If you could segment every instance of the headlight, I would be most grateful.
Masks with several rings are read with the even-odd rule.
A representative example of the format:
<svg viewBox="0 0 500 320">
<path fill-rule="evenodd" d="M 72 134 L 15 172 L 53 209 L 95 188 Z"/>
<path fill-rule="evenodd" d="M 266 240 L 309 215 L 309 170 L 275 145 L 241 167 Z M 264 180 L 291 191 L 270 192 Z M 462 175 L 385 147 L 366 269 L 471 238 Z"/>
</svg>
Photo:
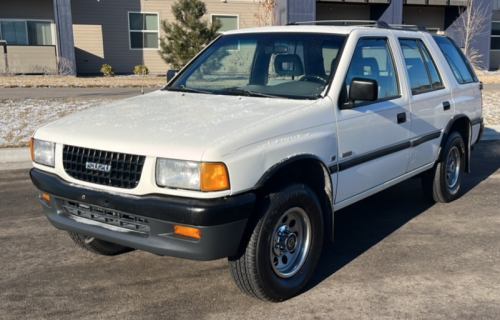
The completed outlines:
<svg viewBox="0 0 500 320">
<path fill-rule="evenodd" d="M 194 190 L 209 191 L 219 191 L 229 189 L 229 179 L 226 166 L 222 163 L 206 163 L 158 158 L 156 166 L 156 181 L 157 185 L 165 187 Z"/>
<path fill-rule="evenodd" d="M 55 165 L 55 143 L 36 139 L 32 138 L 30 142 L 32 161 L 36 162 L 36 163 L 52 167 L 56 166 Z"/>
</svg>

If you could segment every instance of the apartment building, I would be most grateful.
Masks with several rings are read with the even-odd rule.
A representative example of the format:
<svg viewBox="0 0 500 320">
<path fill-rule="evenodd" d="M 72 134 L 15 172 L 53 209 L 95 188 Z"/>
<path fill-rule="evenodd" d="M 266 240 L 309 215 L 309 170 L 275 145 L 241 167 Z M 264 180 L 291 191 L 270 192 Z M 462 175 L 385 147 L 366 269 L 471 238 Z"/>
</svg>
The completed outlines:
<svg viewBox="0 0 500 320">
<path fill-rule="evenodd" d="M 173 21 L 171 7 L 175 0 L 18 0 L 14 1 L 0 1 L 0 40 L 7 40 L 9 55 L 15 57 L 17 72 L 32 73 L 44 68 L 55 67 L 57 57 L 71 62 L 74 74 L 97 74 L 104 63 L 112 64 L 116 73 L 131 74 L 135 65 L 145 64 L 151 73 L 164 74 L 168 68 L 158 54 L 159 40 L 162 35 L 160 24 L 162 20 Z M 393 24 L 423 25 L 431 32 L 442 32 L 462 43 L 456 29 L 467 0 L 276 0 L 275 24 L 317 20 L 350 20 L 354 23 L 372 23 L 380 19 Z M 500 62 L 500 0 L 474 0 L 475 7 L 488 12 L 482 34 L 475 37 L 474 45 L 482 55 L 482 66 L 487 69 L 498 69 Z M 223 24 L 222 31 L 256 26 L 255 14 L 259 12 L 257 0 L 205 0 L 207 8 L 206 20 L 221 19 Z M 4 67 L 5 61 L 0 58 L 0 72 Z"/>
</svg>

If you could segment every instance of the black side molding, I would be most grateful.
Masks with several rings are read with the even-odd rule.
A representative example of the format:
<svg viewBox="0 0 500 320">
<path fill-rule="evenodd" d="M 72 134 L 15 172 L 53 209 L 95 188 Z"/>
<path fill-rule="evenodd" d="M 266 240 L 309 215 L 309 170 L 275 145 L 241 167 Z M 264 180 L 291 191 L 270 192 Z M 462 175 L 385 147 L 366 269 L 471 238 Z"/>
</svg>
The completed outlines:
<svg viewBox="0 0 500 320">
<path fill-rule="evenodd" d="M 439 138 L 441 136 L 441 132 L 439 130 L 426 135 L 413 140 L 406 141 L 392 146 L 387 148 L 381 149 L 374 152 L 359 156 L 351 160 L 343 162 L 338 165 L 338 171 L 342 171 L 353 167 L 376 159 L 411 147 L 416 147 L 426 142 Z M 336 172 L 336 166 L 331 166 L 329 169 L 332 174 Z"/>
<path fill-rule="evenodd" d="M 412 147 L 415 147 L 429 141 L 439 138 L 441 135 L 441 131 L 437 131 L 421 137 L 417 139 L 411 141 Z"/>
<path fill-rule="evenodd" d="M 407 142 L 400 143 L 387 148 L 381 149 L 374 152 L 359 156 L 351 160 L 346 161 L 339 164 L 339 171 L 342 171 L 369 161 L 391 154 L 411 147 L 411 141 L 405 141 Z"/>
</svg>

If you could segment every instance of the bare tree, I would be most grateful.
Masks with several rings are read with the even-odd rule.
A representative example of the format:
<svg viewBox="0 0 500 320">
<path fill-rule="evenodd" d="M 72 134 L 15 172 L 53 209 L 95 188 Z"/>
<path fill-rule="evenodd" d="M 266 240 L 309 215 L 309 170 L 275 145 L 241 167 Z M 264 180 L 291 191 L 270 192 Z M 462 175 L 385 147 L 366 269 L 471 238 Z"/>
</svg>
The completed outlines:
<svg viewBox="0 0 500 320">
<path fill-rule="evenodd" d="M 475 47 L 478 37 L 488 34 L 489 30 L 488 26 L 484 23 L 489 20 L 491 13 L 488 7 L 488 4 L 483 5 L 476 0 L 467 0 L 466 7 L 459 10 L 459 17 L 455 25 L 456 30 L 461 39 L 465 54 L 475 69 L 481 69 L 482 60 L 481 59 L 483 55 L 479 53 L 479 50 Z"/>
<path fill-rule="evenodd" d="M 257 26 L 261 27 L 274 25 L 276 21 L 276 16 L 273 10 L 276 6 L 276 0 L 253 0 L 257 5 L 257 11 L 254 15 L 255 20 Z"/>
</svg>

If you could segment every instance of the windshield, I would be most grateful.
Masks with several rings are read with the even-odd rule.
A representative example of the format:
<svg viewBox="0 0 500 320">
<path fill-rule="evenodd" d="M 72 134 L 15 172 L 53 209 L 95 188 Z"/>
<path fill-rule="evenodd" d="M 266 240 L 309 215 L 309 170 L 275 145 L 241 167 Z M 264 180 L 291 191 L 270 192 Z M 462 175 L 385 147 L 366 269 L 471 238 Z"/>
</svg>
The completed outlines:
<svg viewBox="0 0 500 320">
<path fill-rule="evenodd" d="M 205 94 L 217 94 L 244 95 L 260 97 L 274 97 L 298 99 L 318 99 L 333 76 L 338 55 L 345 41 L 345 36 L 326 34 L 298 33 L 257 33 L 255 34 L 244 34 L 224 35 L 204 52 L 183 71 L 167 89 L 174 91 L 186 91 Z"/>
</svg>

